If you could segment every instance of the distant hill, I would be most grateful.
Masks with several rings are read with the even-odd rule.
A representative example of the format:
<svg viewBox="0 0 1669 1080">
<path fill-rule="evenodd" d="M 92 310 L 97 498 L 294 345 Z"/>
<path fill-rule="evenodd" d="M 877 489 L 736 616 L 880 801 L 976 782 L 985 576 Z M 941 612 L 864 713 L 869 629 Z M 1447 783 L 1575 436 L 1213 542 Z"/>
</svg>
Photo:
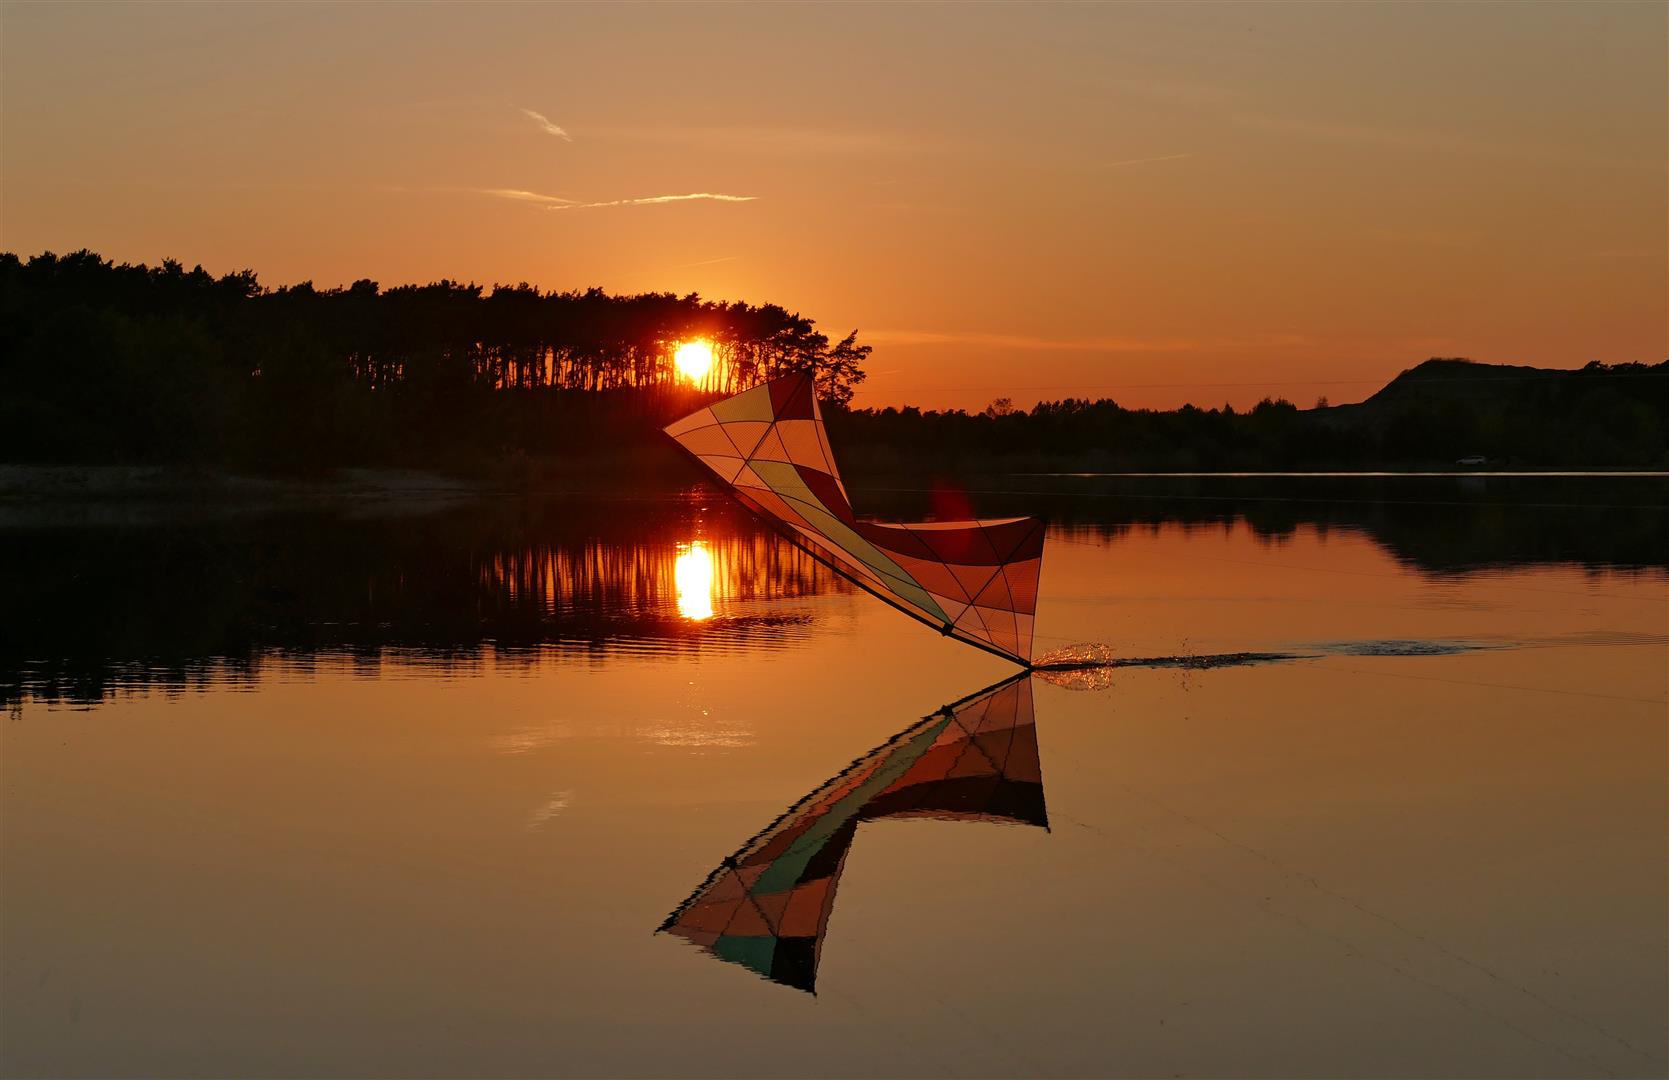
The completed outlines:
<svg viewBox="0 0 1669 1080">
<path fill-rule="evenodd" d="M 1444 399 L 1486 402 L 1509 400 L 1524 404 L 1555 404 L 1598 389 L 1612 388 L 1632 398 L 1655 397 L 1660 404 L 1669 397 L 1669 360 L 1655 365 L 1637 364 L 1605 365 L 1595 361 L 1580 369 L 1547 369 L 1528 366 L 1480 363 L 1461 358 L 1433 358 L 1405 371 L 1357 407 L 1383 410 L 1403 401 Z"/>
<path fill-rule="evenodd" d="M 1389 458 L 1410 460 L 1479 457 L 1498 464 L 1643 465 L 1662 462 L 1669 419 L 1669 363 L 1605 365 L 1596 362 L 1575 370 L 1477 363 L 1462 359 L 1434 358 L 1403 372 L 1362 403 L 1317 410 L 1319 420 L 1335 428 L 1352 431 Z"/>
</svg>

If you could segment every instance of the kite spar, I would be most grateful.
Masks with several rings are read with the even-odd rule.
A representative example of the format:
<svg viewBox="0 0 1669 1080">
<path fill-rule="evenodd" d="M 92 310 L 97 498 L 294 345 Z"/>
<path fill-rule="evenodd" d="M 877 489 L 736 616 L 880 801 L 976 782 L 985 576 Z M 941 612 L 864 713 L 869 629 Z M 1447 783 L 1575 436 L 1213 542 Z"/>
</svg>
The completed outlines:
<svg viewBox="0 0 1669 1080">
<path fill-rule="evenodd" d="M 1045 533 L 1044 523 L 1036 517 L 939 522 L 887 523 L 860 521 L 854 513 L 830 449 L 811 373 L 803 372 L 778 378 L 704 408 L 663 430 L 717 476 L 731 494 L 796 545 L 876 597 L 946 635 L 1030 668 L 1037 590 Z"/>
</svg>

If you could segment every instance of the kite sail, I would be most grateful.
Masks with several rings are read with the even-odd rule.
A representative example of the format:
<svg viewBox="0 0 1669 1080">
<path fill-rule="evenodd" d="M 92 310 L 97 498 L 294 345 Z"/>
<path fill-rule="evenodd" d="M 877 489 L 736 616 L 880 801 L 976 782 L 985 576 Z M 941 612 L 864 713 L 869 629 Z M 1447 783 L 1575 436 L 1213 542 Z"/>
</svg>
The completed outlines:
<svg viewBox="0 0 1669 1080">
<path fill-rule="evenodd" d="M 723 960 L 739 964 L 776 982 L 813 993 L 821 947 L 845 858 L 860 823 L 889 817 L 1047 825 L 1030 678 L 1024 672 L 948 707 L 899 733 L 811 793 L 728 858 L 658 928 L 684 938 Z"/>
<path fill-rule="evenodd" d="M 877 597 L 946 634 L 1029 667 L 1045 527 L 1037 517 L 900 524 L 859 521 L 853 510 L 831 453 L 811 373 L 796 373 L 767 382 L 697 412 L 663 429 L 724 482 L 736 498 L 770 522 L 789 539 Z"/>
</svg>

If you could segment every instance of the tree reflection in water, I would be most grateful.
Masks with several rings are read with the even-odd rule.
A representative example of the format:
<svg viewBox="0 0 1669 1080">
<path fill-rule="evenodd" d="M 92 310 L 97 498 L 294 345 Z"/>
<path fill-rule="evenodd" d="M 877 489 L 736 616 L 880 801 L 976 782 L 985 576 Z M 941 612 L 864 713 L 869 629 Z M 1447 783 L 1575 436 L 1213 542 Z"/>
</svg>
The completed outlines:
<svg viewBox="0 0 1669 1080">
<path fill-rule="evenodd" d="M 124 689 L 180 690 L 218 682 L 250 681 L 264 665 L 348 664 L 373 674 L 386 659 L 414 660 L 434 668 L 533 663 L 541 658 L 591 663 L 601 654 L 786 648 L 804 639 L 813 620 L 805 605 L 774 603 L 850 587 L 813 560 L 730 508 L 690 499 L 465 503 L 442 507 L 391 506 L 374 512 L 247 513 L 159 524 L 0 529 L 0 595 L 6 596 L 6 618 L 0 621 L 0 698 L 93 703 Z"/>
</svg>

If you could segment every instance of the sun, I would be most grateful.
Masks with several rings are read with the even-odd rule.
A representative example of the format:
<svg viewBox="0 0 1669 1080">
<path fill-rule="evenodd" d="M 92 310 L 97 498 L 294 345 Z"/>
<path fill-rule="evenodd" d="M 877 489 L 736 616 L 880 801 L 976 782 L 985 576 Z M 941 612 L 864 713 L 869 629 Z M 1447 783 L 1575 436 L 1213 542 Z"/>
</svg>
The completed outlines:
<svg viewBox="0 0 1669 1080">
<path fill-rule="evenodd" d="M 712 369 L 714 359 L 712 345 L 703 339 L 679 343 L 674 353 L 674 364 L 678 373 L 692 383 L 700 383 Z"/>
</svg>

